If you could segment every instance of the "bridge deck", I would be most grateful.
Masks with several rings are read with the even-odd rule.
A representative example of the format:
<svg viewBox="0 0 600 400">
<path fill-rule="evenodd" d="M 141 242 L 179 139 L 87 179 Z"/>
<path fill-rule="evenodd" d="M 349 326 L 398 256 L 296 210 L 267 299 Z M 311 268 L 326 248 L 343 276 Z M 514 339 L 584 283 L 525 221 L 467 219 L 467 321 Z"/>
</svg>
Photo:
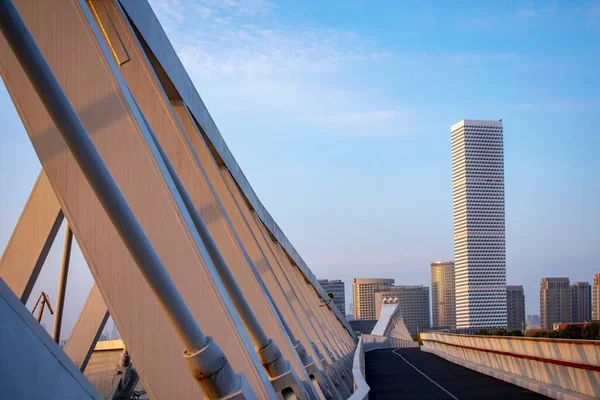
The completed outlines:
<svg viewBox="0 0 600 400">
<path fill-rule="evenodd" d="M 522 388 L 457 365 L 429 353 L 422 352 L 417 348 L 387 349 L 370 351 L 365 354 L 366 380 L 371 389 L 369 396 L 370 400 L 387 399 L 470 399 L 546 399 L 546 397 Z"/>
</svg>

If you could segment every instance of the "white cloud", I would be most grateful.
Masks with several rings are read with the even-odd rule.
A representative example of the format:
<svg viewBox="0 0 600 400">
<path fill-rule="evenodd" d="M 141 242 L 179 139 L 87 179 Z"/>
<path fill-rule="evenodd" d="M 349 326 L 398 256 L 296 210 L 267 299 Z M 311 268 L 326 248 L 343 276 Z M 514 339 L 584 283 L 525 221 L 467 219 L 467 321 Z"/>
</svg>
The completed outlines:
<svg viewBox="0 0 600 400">
<path fill-rule="evenodd" d="M 471 68 L 484 67 L 489 64 L 506 63 L 517 64 L 523 68 L 532 62 L 518 53 L 391 53 L 383 51 L 373 42 L 355 32 L 318 25 L 300 25 L 281 20 L 274 5 L 266 0 L 202 0 L 187 6 L 180 0 L 151 0 L 157 14 L 189 74 L 217 122 L 260 115 L 260 118 L 298 124 L 334 135 L 392 135 L 419 131 L 416 112 L 409 105 L 400 103 L 387 87 L 376 87 L 367 78 L 382 62 L 414 70 L 427 70 L 438 65 L 458 66 L 467 65 Z"/>
<path fill-rule="evenodd" d="M 565 112 L 570 112 L 591 109 L 596 109 L 598 106 L 598 102 L 592 100 L 578 99 L 559 99 L 555 100 L 550 100 L 546 102 L 530 103 L 523 103 L 515 105 L 513 108 L 517 110 L 526 111 L 542 111 Z"/>
<path fill-rule="evenodd" d="M 353 68 L 363 68 L 368 71 L 370 66 L 385 59 L 389 54 L 378 50 L 375 45 L 354 32 L 326 27 L 297 25 L 279 22 L 274 4 L 263 0 L 242 1 L 238 0 L 203 0 L 187 8 L 178 0 L 151 0 L 158 16 L 189 74 L 213 114 L 226 114 L 229 118 L 240 113 L 279 113 L 273 118 L 283 118 L 295 122 L 314 124 L 332 131 L 357 125 L 368 125 L 374 130 L 389 131 L 389 124 L 402 116 L 398 111 L 401 106 L 385 99 L 376 90 L 358 85 L 349 88 L 354 82 L 339 77 Z"/>
<path fill-rule="evenodd" d="M 516 14 L 518 17 L 531 18 L 535 17 L 537 16 L 537 12 L 535 8 L 523 7 L 525 8 L 521 8 L 517 9 Z"/>
<path fill-rule="evenodd" d="M 590 2 L 587 7 L 586 13 L 588 16 L 590 23 L 594 26 L 599 23 L 600 23 L 600 0 L 596 0 Z"/>
<path fill-rule="evenodd" d="M 201 13 L 208 13 L 212 15 L 224 12 L 231 13 L 238 15 L 263 15 L 269 13 L 275 9 L 275 5 L 267 0 L 202 0 L 193 5 L 194 8 Z"/>
<path fill-rule="evenodd" d="M 352 124 L 371 125 L 383 122 L 388 122 L 394 120 L 398 115 L 397 110 L 376 110 L 374 111 L 339 112 L 328 116 L 324 121 L 332 125 L 341 125 Z"/>
</svg>

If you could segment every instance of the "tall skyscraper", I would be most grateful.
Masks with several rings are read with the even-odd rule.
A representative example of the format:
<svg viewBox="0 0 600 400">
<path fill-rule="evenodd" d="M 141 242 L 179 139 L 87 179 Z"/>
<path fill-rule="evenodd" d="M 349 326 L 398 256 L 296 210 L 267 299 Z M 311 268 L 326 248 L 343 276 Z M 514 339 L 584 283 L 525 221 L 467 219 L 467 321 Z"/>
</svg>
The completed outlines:
<svg viewBox="0 0 600 400">
<path fill-rule="evenodd" d="M 406 326 L 408 330 L 411 334 L 415 334 L 422 330 L 430 328 L 430 311 L 429 288 L 421 285 L 415 286 L 391 286 L 382 288 L 375 294 L 376 314 L 377 320 L 382 308 L 383 299 L 398 299 L 398 303 Z"/>
<path fill-rule="evenodd" d="M 507 321 L 505 247 L 504 167 L 503 150 L 503 126 L 501 121 L 462 120 L 451 127 L 454 234 L 456 309 L 456 328 L 483 327 L 506 327 Z"/>
<path fill-rule="evenodd" d="M 572 311 L 571 304 L 571 292 L 569 278 L 542 278 L 540 290 L 540 311 L 541 329 L 548 330 L 552 330 L 555 323 L 570 323 Z"/>
<path fill-rule="evenodd" d="M 432 326 L 435 328 L 453 328 L 456 326 L 455 273 L 455 265 L 453 261 L 442 261 L 431 263 L 431 294 L 432 316 Z"/>
<path fill-rule="evenodd" d="M 333 301 L 342 314 L 342 315 L 346 315 L 345 298 L 345 286 L 343 280 L 338 280 L 320 279 L 319 282 L 323 288 L 326 293 L 333 293 L 334 297 Z"/>
<path fill-rule="evenodd" d="M 573 282 L 571 285 L 571 307 L 572 309 L 571 322 L 586 322 L 592 320 L 591 310 L 592 312 L 592 298 L 591 287 L 588 282 Z"/>
<path fill-rule="evenodd" d="M 374 278 L 354 278 L 352 285 L 354 312 L 354 316 L 355 320 L 375 320 L 379 317 L 376 315 L 375 302 L 375 293 L 379 290 L 387 286 L 390 286 L 394 284 L 394 279 Z"/>
<path fill-rule="evenodd" d="M 509 285 L 506 287 L 507 293 L 507 330 L 522 330 L 526 328 L 525 311 L 525 299 L 523 285 Z"/>
<path fill-rule="evenodd" d="M 593 285 L 592 289 L 593 293 L 593 320 L 597 321 L 600 320 L 600 273 L 595 273 L 593 279 Z"/>
</svg>

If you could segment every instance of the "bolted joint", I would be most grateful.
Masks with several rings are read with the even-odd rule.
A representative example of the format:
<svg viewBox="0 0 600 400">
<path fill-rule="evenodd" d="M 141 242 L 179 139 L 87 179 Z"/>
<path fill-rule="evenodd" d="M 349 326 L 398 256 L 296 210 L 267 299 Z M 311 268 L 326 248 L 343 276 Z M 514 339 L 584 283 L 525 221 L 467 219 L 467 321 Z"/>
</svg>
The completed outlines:
<svg viewBox="0 0 600 400">
<path fill-rule="evenodd" d="M 268 344 L 262 348 L 257 350 L 257 353 L 261 361 L 261 363 L 269 374 L 270 378 L 274 378 L 284 374 L 288 372 L 290 368 L 288 363 L 283 357 L 277 345 L 269 338 Z"/>
<path fill-rule="evenodd" d="M 130 364 L 130 357 L 126 348 L 121 352 L 121 353 L 119 361 L 118 366 L 120 369 L 124 369 L 128 367 Z"/>
<path fill-rule="evenodd" d="M 187 350 L 184 350 L 183 356 L 192 375 L 203 389 L 207 399 L 216 399 L 232 395 L 241 389 L 241 379 L 239 375 L 234 373 L 227 359 L 217 343 L 213 341 L 212 337 L 206 337 L 206 345 L 200 349 L 192 353 Z"/>
<path fill-rule="evenodd" d="M 193 376 L 198 380 L 206 379 L 218 372 L 227 363 L 227 359 L 218 346 L 212 339 L 211 337 L 207 337 L 207 342 L 205 346 L 193 353 L 191 353 L 186 349 L 183 354 L 189 368 Z"/>
<path fill-rule="evenodd" d="M 319 387 L 318 388 L 326 399 L 331 399 L 332 397 L 331 390 L 327 382 L 324 377 L 321 373 L 317 368 L 313 362 L 304 366 L 315 388 Z"/>
<path fill-rule="evenodd" d="M 302 362 L 305 367 L 313 362 L 312 358 L 310 356 L 306 351 L 306 350 L 303 345 L 298 339 L 294 347 L 298 355 Z"/>
</svg>

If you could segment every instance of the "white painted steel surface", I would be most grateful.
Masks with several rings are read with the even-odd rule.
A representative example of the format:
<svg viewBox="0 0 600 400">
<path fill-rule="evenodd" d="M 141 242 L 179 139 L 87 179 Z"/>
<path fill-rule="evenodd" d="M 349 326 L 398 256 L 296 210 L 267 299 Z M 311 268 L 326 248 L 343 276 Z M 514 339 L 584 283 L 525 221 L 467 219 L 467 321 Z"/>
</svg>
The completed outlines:
<svg viewBox="0 0 600 400">
<path fill-rule="evenodd" d="M 348 398 L 352 390 L 351 367 L 356 337 L 343 317 L 334 306 L 321 307 L 324 294 L 321 286 L 257 198 L 225 144 L 146 1 L 58 0 L 51 3 L 28 0 L 15 0 L 15 4 L 89 136 L 174 283 L 200 326 L 220 344 L 236 372 L 242 372 L 259 398 L 275 397 L 269 381 L 257 357 L 244 325 L 191 222 L 190 216 L 156 147 L 159 143 L 205 223 L 265 333 L 276 343 L 294 371 L 309 386 L 311 381 L 288 333 L 300 341 L 312 359 L 312 373 L 329 386 L 334 399 Z M 160 312 L 155 298 L 142 278 L 86 180 L 2 36 L 0 41 L 0 71 L 43 167 L 41 177 L 31 200 L 0 265 L 12 290 L 23 300 L 35 280 L 64 212 L 96 282 L 64 352 L 83 368 L 110 311 L 149 392 L 156 398 L 191 398 L 199 395 L 182 363 L 181 347 L 174 338 L 172 327 Z"/>
<path fill-rule="evenodd" d="M 100 395 L 84 377 L 73 363 L 63 352 L 14 294 L 8 286 L 0 278 L 0 319 L 2 323 L 0 331 L 0 361 L 9 361 L 0 363 L 0 399 L 47 399 L 51 400 L 74 399 L 103 399 Z"/>
<path fill-rule="evenodd" d="M 413 340 L 406 326 L 402 317 L 402 312 L 398 303 L 386 303 L 381 305 L 381 313 L 378 321 L 371 333 L 371 335 L 386 336 L 409 341 Z"/>
</svg>

